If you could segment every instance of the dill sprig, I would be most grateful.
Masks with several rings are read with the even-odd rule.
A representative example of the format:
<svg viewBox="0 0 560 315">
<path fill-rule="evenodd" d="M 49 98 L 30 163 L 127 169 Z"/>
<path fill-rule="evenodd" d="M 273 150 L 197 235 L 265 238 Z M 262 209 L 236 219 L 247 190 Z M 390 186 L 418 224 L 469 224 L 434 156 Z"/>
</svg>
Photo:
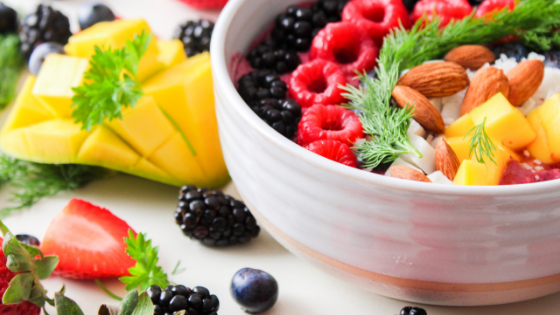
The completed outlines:
<svg viewBox="0 0 560 315">
<path fill-rule="evenodd" d="M 78 124 L 82 123 L 82 129 L 90 130 L 94 125 L 101 124 L 106 118 L 110 121 L 115 118 L 122 118 L 121 112 L 123 107 L 133 107 L 144 94 L 137 78 L 137 74 L 140 60 L 148 49 L 152 35 L 143 32 L 132 41 L 127 41 L 125 47 L 118 49 L 108 48 L 104 50 L 96 46 L 95 52 L 90 61 L 90 68 L 84 75 L 84 83 L 73 90 L 75 94 L 72 99 L 74 109 L 72 115 Z"/>
<path fill-rule="evenodd" d="M 4 155 L 0 155 L 0 186 L 2 183 L 9 184 L 12 190 L 10 202 L 15 204 L 14 206 L 5 208 L 0 210 L 0 220 L 6 217 L 14 211 L 29 207 L 33 205 L 43 198 L 55 195 L 62 191 L 75 190 L 97 179 L 107 177 L 111 172 L 102 168 L 84 165 L 65 164 L 61 165 L 35 163 L 21 160 L 10 157 Z"/>
<path fill-rule="evenodd" d="M 15 97 L 18 80 L 20 73 L 24 63 L 23 61 L 23 57 L 20 50 L 20 40 L 18 36 L 14 34 L 0 36 L 0 110 L 3 110 Z"/>
<path fill-rule="evenodd" d="M 482 123 L 474 127 L 465 135 L 464 139 L 466 139 L 469 134 L 474 131 L 472 138 L 470 139 L 469 154 L 469 158 L 473 156 L 473 153 L 479 163 L 486 164 L 484 157 L 485 155 L 492 162 L 497 165 L 497 163 L 494 159 L 494 151 L 498 149 L 486 132 L 485 128 L 486 118 L 485 116 Z"/>
<path fill-rule="evenodd" d="M 378 66 L 375 71 L 377 78 L 360 75 L 362 86 L 357 89 L 351 86 L 343 87 L 346 91 L 345 97 L 350 100 L 349 108 L 357 109 L 366 134 L 372 136 L 366 141 L 355 145 L 354 149 L 366 168 L 375 168 L 381 164 L 393 162 L 400 154 L 414 153 L 420 157 L 420 153 L 411 146 L 406 132 L 413 116 L 411 108 L 400 110 L 391 105 L 391 93 L 402 70 L 409 69 L 430 60 L 441 59 L 447 52 L 456 47 L 469 44 L 485 44 L 495 42 L 511 35 L 531 41 L 534 49 L 547 50 L 557 40 L 555 36 L 547 40 L 542 39 L 555 32 L 560 16 L 560 0 L 532 0 L 520 2 L 512 12 L 505 9 L 495 14 L 491 21 L 475 18 L 474 13 L 462 20 L 453 22 L 440 30 L 441 21 L 438 17 L 429 22 L 424 18 L 417 22 L 410 30 L 406 30 L 401 26 L 386 37 L 378 59 Z"/>
</svg>

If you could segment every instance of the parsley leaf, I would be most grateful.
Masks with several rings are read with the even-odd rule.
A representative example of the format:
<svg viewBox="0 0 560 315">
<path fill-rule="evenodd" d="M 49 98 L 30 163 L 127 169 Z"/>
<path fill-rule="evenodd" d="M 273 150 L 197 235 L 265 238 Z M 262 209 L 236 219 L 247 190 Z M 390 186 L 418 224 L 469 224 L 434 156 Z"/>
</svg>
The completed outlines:
<svg viewBox="0 0 560 315">
<path fill-rule="evenodd" d="M 110 121 L 116 118 L 122 119 L 121 111 L 123 107 L 134 107 L 143 95 L 143 91 L 137 78 L 139 63 L 149 46 L 153 35 L 144 33 L 135 37 L 133 41 L 127 41 L 125 47 L 114 50 L 110 48 L 103 50 L 99 47 L 95 46 L 95 52 L 90 61 L 90 68 L 84 75 L 84 83 L 80 86 L 72 89 L 75 94 L 72 99 L 74 110 L 72 114 L 76 123 L 82 123 L 82 129 L 90 130 L 94 126 L 103 122 L 106 118 Z"/>
<path fill-rule="evenodd" d="M 152 285 L 157 285 L 164 288 L 169 284 L 166 274 L 161 267 L 157 266 L 158 260 L 158 247 L 153 247 L 151 244 L 151 240 L 146 240 L 146 234 L 140 233 L 135 237 L 134 233 L 129 229 L 129 237 L 124 239 L 127 247 L 126 251 L 129 256 L 136 261 L 136 265 L 128 270 L 131 276 L 120 277 L 122 278 L 118 279 L 126 285 L 126 290 L 129 291 L 139 287 L 142 292 Z"/>
</svg>

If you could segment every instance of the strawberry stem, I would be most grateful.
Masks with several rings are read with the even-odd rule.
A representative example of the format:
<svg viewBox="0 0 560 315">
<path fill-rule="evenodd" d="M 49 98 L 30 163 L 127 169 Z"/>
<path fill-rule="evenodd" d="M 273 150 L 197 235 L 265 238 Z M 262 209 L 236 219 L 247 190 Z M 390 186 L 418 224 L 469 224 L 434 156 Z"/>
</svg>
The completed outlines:
<svg viewBox="0 0 560 315">
<path fill-rule="evenodd" d="M 118 301 L 122 301 L 124 299 L 113 293 L 105 286 L 103 284 L 99 279 L 95 279 L 95 283 L 109 296 Z"/>
</svg>

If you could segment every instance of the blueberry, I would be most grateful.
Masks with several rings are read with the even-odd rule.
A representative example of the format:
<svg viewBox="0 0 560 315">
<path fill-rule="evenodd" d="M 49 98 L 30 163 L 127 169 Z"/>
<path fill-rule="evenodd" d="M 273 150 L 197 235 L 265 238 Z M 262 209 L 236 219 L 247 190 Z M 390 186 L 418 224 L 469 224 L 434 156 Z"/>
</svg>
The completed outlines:
<svg viewBox="0 0 560 315">
<path fill-rule="evenodd" d="M 89 2 L 81 6 L 78 11 L 78 17 L 80 28 L 84 30 L 100 22 L 109 21 L 114 21 L 116 18 L 114 14 L 110 8 L 103 4 L 93 2 Z"/>
<path fill-rule="evenodd" d="M 12 8 L 7 6 L 0 2 L 0 34 L 16 33 L 18 29 L 18 19 L 17 12 Z"/>
<path fill-rule="evenodd" d="M 29 70 L 33 75 L 37 76 L 39 73 L 46 58 L 50 54 L 55 53 L 60 54 L 64 54 L 64 46 L 58 43 L 51 42 L 47 42 L 39 45 L 33 51 L 29 60 Z"/>
<path fill-rule="evenodd" d="M 552 50 L 546 53 L 545 58 L 545 62 L 544 60 L 545 66 L 549 67 L 560 68 L 560 49 L 555 49 L 557 50 Z"/>
<path fill-rule="evenodd" d="M 261 270 L 245 268 L 238 271 L 233 277 L 231 285 L 231 294 L 238 304 L 248 313 L 259 313 L 264 312 L 272 308 L 278 298 L 278 283 L 271 275 Z"/>
<path fill-rule="evenodd" d="M 407 306 L 402 309 L 399 314 L 402 315 L 427 315 L 427 313 L 424 309 L 417 307 L 413 307 Z"/>
<path fill-rule="evenodd" d="M 37 248 L 40 244 L 40 241 L 35 237 L 31 235 L 23 234 L 18 234 L 17 236 L 16 234 L 16 239 L 21 243 L 32 246 L 37 246 Z"/>
<path fill-rule="evenodd" d="M 520 43 L 509 43 L 505 44 L 499 45 L 493 47 L 492 50 L 497 60 L 500 58 L 501 54 L 505 54 L 509 58 L 515 58 L 518 63 L 522 58 L 526 58 L 529 53 L 527 47 Z"/>
</svg>

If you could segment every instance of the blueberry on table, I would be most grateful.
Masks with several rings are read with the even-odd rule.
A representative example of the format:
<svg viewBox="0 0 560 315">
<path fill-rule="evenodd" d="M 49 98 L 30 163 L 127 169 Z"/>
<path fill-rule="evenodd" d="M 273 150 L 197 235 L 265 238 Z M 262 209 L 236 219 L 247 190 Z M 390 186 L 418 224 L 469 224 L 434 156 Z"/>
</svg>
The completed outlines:
<svg viewBox="0 0 560 315">
<path fill-rule="evenodd" d="M 231 293 L 235 301 L 248 313 L 260 313 L 269 310 L 277 302 L 279 290 L 277 281 L 271 275 L 264 271 L 250 268 L 245 268 L 238 271 L 233 277 L 231 285 Z"/>
<path fill-rule="evenodd" d="M 84 30 L 100 22 L 109 21 L 113 21 L 116 19 L 115 15 L 111 9 L 107 6 L 101 3 L 89 2 L 89 3 L 82 4 L 78 10 L 78 18 L 79 24 L 81 29 Z"/>
<path fill-rule="evenodd" d="M 64 46 L 58 43 L 52 42 L 46 42 L 48 43 L 43 43 L 37 46 L 32 53 L 29 62 L 29 70 L 31 74 L 37 76 L 39 73 L 47 56 L 51 54 L 65 54 Z"/>
<path fill-rule="evenodd" d="M 31 235 L 25 234 L 18 234 L 17 236 L 16 234 L 16 239 L 21 243 L 32 246 L 37 246 L 37 248 L 40 244 L 40 241 L 35 237 Z"/>
<path fill-rule="evenodd" d="M 427 315 L 427 312 L 423 309 L 418 307 L 414 307 L 406 306 L 408 307 L 404 307 L 399 314 L 400 315 Z"/>
</svg>

